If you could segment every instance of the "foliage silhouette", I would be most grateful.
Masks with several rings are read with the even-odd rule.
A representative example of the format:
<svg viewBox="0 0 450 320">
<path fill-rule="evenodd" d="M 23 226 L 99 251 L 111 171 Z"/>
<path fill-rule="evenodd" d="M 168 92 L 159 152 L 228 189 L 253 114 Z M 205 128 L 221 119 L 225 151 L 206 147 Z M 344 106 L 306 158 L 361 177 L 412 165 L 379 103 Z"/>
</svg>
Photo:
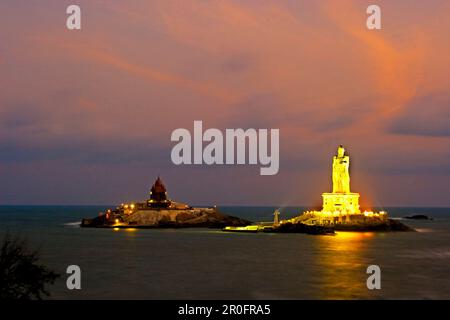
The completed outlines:
<svg viewBox="0 0 450 320">
<path fill-rule="evenodd" d="M 50 296 L 49 292 L 45 288 L 46 284 L 53 284 L 56 279 L 59 275 L 46 267 L 39 263 L 40 254 L 38 250 L 30 250 L 26 241 L 17 236 L 13 237 L 8 231 L 2 240 L 0 251 L 0 299 L 24 299 L 28 300 L 35 299 L 41 299 L 45 296 Z"/>
</svg>

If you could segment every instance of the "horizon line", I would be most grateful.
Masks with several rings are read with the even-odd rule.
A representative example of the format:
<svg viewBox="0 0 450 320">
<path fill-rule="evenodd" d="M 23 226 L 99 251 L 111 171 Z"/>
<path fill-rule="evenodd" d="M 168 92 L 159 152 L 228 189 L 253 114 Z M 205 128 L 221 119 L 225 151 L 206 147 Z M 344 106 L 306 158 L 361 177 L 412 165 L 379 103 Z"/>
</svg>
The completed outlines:
<svg viewBox="0 0 450 320">
<path fill-rule="evenodd" d="M 322 206 L 306 205 L 285 205 L 281 206 L 277 205 L 263 205 L 241 204 L 221 204 L 213 205 L 215 204 L 207 205 L 194 205 L 196 204 L 190 206 L 193 207 L 250 207 L 263 207 L 286 208 L 293 208 L 298 207 L 303 208 L 307 207 L 312 208 L 317 208 Z M 41 207 L 50 206 L 57 207 L 65 206 L 82 207 L 115 207 L 121 204 L 57 204 L 1 204 L 0 202 L 0 207 L 11 207 L 18 206 Z M 414 206 L 408 205 L 386 205 L 382 206 L 368 206 L 368 208 L 431 208 L 439 208 L 450 209 L 450 205 L 418 205 Z M 365 206 L 360 206 L 363 208 Z"/>
</svg>

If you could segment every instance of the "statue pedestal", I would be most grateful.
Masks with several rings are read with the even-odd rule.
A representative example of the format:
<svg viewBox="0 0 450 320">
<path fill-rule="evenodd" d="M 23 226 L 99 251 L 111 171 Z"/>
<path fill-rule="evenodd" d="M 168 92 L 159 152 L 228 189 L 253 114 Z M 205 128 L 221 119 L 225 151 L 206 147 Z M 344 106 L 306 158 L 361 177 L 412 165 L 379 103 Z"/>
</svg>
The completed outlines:
<svg viewBox="0 0 450 320">
<path fill-rule="evenodd" d="M 359 193 L 322 193 L 323 201 L 323 207 L 322 212 L 330 213 L 347 214 L 360 214 L 359 201 L 359 197 L 360 197 Z"/>
</svg>

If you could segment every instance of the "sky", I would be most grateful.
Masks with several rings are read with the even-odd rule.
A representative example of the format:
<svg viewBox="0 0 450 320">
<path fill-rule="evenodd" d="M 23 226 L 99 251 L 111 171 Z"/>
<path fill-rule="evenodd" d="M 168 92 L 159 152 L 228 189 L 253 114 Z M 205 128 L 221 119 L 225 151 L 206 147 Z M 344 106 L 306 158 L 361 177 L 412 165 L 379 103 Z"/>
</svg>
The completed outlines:
<svg viewBox="0 0 450 320">
<path fill-rule="evenodd" d="M 351 190 L 360 193 L 363 207 L 406 206 L 450 206 L 450 1 L 373 1 L 215 0 L 45 1 L 6 0 L 0 4 L 0 204 L 113 204 L 146 199 L 152 183 L 160 174 L 172 199 L 196 205 L 321 205 L 321 192 L 331 192 L 331 159 L 339 144 L 344 144 L 351 158 Z M 259 165 L 208 166 L 204 165 L 174 165 L 171 160 L 171 132 L 179 127 L 193 131 L 193 120 L 202 120 L 204 128 L 276 128 L 280 130 L 280 169 L 276 176 L 260 176 Z M 366 26 L 368 4 L 378 4 L 382 11 L 382 29 L 369 31 Z M 66 9 L 71 3 L 81 6 L 82 30 L 68 30 Z"/>
</svg>

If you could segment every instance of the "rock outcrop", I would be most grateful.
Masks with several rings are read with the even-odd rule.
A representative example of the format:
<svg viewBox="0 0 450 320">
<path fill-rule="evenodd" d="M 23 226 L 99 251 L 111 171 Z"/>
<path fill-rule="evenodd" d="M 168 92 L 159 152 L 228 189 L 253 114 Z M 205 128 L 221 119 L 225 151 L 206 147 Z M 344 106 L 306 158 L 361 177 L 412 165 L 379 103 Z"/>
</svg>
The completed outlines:
<svg viewBox="0 0 450 320">
<path fill-rule="evenodd" d="M 301 223 L 285 223 L 271 230 L 265 232 L 286 233 L 302 233 L 316 235 L 330 235 L 335 234 L 333 227 L 320 226 L 314 225 L 308 225 Z"/>
<path fill-rule="evenodd" d="M 417 214 L 417 215 L 408 216 L 404 217 L 404 219 L 415 220 L 433 220 L 433 218 L 431 218 L 425 215 L 421 214 Z"/>
<path fill-rule="evenodd" d="M 108 218 L 106 214 L 100 216 L 92 219 L 82 219 L 81 227 L 119 228 L 175 228 L 198 227 L 221 228 L 228 226 L 244 226 L 252 223 L 247 220 L 223 214 L 219 212 L 217 208 L 189 208 L 187 209 L 158 209 L 138 210 L 129 214 L 113 214 Z"/>
<path fill-rule="evenodd" d="M 387 219 L 387 221 L 382 223 L 372 224 L 336 224 L 333 228 L 337 231 L 369 231 L 385 232 L 398 231 L 415 231 L 415 230 L 404 224 L 398 221 L 391 219 Z"/>
</svg>

